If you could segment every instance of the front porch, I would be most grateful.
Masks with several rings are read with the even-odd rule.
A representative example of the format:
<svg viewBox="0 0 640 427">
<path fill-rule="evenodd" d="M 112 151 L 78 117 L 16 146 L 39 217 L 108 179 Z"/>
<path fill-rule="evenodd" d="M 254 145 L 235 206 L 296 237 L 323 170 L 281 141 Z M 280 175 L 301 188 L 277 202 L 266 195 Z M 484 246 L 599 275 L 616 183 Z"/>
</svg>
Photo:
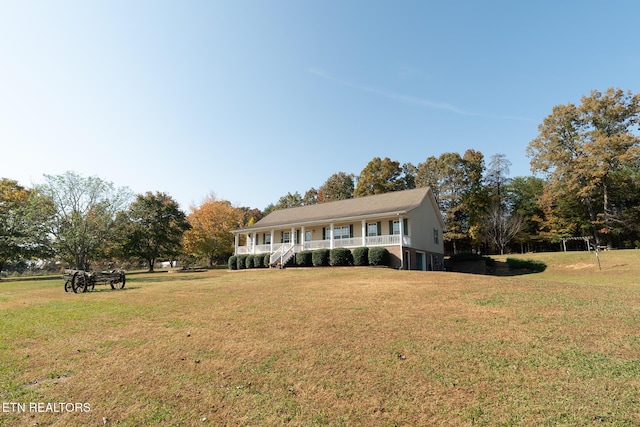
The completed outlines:
<svg viewBox="0 0 640 427">
<path fill-rule="evenodd" d="M 256 241 L 257 238 L 249 236 L 247 240 L 249 244 L 242 246 L 238 245 L 239 238 L 236 235 L 235 255 L 248 254 L 275 253 L 283 247 L 288 247 L 293 246 L 294 254 L 303 250 L 330 249 L 341 247 L 352 248 L 365 246 L 369 247 L 380 246 L 411 246 L 411 240 L 409 236 L 402 236 L 399 234 L 390 235 L 370 236 L 349 238 L 317 240 L 301 241 L 300 243 L 294 242 L 290 242 L 263 244 L 250 244 Z M 295 236 L 295 232 L 291 233 Z"/>
</svg>

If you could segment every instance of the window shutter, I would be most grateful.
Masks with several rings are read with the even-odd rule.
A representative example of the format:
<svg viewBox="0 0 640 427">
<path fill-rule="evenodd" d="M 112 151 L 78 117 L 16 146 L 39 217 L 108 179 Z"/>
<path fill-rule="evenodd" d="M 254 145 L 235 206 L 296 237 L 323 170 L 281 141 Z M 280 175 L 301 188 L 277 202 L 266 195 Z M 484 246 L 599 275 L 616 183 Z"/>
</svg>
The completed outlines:
<svg viewBox="0 0 640 427">
<path fill-rule="evenodd" d="M 408 219 L 406 218 L 404 219 L 403 220 L 403 231 L 404 235 L 408 236 L 409 235 L 408 230 Z"/>
<path fill-rule="evenodd" d="M 326 240 L 326 229 L 324 226 L 322 229 L 322 240 Z"/>
<path fill-rule="evenodd" d="M 284 238 L 283 235 L 284 237 L 284 232 L 281 231 L 281 234 L 280 243 L 283 243 L 284 242 Z"/>
<path fill-rule="evenodd" d="M 349 227 L 349 237 L 352 238 L 354 237 L 354 231 L 353 224 L 350 224 Z"/>
<path fill-rule="evenodd" d="M 377 235 L 380 236 L 382 235 L 381 227 L 381 223 L 379 220 L 377 223 Z"/>
<path fill-rule="evenodd" d="M 389 222 L 389 235 L 393 235 L 394 233 L 393 226 L 393 222 L 391 219 Z"/>
</svg>

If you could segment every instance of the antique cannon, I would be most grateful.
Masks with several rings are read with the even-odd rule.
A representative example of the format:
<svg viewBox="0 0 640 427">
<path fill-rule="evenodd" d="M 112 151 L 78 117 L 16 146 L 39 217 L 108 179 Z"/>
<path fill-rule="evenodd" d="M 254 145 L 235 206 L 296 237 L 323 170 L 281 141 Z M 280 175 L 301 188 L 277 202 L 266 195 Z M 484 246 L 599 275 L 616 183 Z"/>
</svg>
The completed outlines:
<svg viewBox="0 0 640 427">
<path fill-rule="evenodd" d="M 120 289 L 124 288 L 126 281 L 125 273 L 124 270 L 115 270 L 95 272 L 87 272 L 82 270 L 64 269 L 63 279 L 65 279 L 65 292 L 69 292 L 72 289 L 74 293 L 85 292 L 90 289 L 93 290 L 96 284 L 109 284 L 112 289 Z"/>
</svg>

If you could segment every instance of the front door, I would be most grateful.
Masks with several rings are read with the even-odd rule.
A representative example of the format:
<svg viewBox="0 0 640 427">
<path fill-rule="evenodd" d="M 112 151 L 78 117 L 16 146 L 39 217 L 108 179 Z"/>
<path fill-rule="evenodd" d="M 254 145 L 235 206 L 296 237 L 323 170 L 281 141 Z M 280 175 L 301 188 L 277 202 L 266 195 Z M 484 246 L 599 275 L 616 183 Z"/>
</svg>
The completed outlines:
<svg viewBox="0 0 640 427">
<path fill-rule="evenodd" d="M 416 266 L 417 270 L 425 271 L 426 269 L 426 255 L 425 253 L 417 252 L 416 255 Z"/>
</svg>

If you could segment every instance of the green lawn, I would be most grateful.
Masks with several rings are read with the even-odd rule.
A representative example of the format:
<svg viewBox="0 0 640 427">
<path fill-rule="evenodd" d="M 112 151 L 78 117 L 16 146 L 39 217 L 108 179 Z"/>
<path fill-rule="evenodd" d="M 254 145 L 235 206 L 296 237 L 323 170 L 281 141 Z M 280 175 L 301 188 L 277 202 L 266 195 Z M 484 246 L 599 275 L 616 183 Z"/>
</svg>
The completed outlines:
<svg viewBox="0 0 640 427">
<path fill-rule="evenodd" d="M 86 294 L 64 293 L 62 280 L 0 282 L 0 374 L 2 409 L 0 425 L 105 425 L 247 425 L 337 426 L 498 425 L 597 425 L 640 426 L 640 250 L 600 252 L 600 270 L 593 253 L 579 252 L 520 256 L 548 264 L 544 273 L 496 277 L 440 272 L 409 272 L 375 268 L 334 268 L 141 274 L 128 276 L 126 289 L 114 292 L 103 285 Z"/>
</svg>

